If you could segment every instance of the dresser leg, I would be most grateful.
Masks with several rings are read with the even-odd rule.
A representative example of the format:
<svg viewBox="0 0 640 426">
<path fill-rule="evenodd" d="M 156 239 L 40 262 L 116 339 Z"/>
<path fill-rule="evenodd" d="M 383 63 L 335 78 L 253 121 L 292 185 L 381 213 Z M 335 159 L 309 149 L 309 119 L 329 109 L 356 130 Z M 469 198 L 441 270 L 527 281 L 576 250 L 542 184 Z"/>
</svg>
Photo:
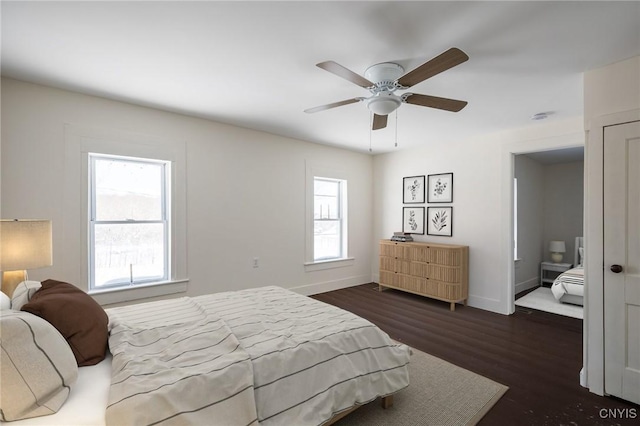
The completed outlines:
<svg viewBox="0 0 640 426">
<path fill-rule="evenodd" d="M 455 302 L 451 302 L 450 305 L 450 311 L 455 311 Z"/>
</svg>

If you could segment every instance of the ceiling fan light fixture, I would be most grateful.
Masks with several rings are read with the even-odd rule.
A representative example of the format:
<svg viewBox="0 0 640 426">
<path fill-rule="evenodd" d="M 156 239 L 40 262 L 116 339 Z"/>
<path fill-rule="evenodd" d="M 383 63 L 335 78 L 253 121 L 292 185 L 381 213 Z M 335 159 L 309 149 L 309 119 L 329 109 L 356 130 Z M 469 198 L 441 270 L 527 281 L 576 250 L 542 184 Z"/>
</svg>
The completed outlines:
<svg viewBox="0 0 640 426">
<path fill-rule="evenodd" d="M 370 98 L 366 100 L 368 109 L 375 114 L 383 116 L 389 114 L 397 109 L 401 105 L 401 101 L 399 97 L 389 94 L 391 95 L 375 96 Z"/>
</svg>

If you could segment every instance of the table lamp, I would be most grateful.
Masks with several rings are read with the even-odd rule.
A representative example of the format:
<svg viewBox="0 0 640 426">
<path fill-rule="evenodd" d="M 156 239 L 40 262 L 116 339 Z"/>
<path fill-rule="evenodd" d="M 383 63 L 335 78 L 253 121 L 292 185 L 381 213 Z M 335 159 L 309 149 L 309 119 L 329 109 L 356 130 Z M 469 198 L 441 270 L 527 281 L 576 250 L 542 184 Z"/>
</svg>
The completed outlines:
<svg viewBox="0 0 640 426">
<path fill-rule="evenodd" d="M 18 284 L 28 279 L 26 269 L 34 269 L 52 265 L 52 224 L 50 220 L 19 220 L 0 220 L 0 270 L 2 274 L 1 290 L 10 297 Z"/>
<path fill-rule="evenodd" d="M 549 248 L 550 253 L 551 251 L 551 258 L 554 263 L 561 263 L 563 259 L 563 254 L 566 250 L 564 241 L 550 241 Z"/>
</svg>

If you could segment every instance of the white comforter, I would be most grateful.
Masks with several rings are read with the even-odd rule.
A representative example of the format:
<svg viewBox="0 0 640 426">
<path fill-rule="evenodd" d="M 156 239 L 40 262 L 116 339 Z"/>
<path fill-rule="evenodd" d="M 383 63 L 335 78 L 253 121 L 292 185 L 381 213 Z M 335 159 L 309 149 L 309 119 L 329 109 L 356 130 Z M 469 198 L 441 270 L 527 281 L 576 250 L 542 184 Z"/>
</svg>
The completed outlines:
<svg viewBox="0 0 640 426">
<path fill-rule="evenodd" d="M 565 295 L 582 296 L 584 295 L 584 267 L 577 267 L 562 273 L 555 279 L 551 287 L 551 291 L 556 299 L 559 300 Z"/>
<path fill-rule="evenodd" d="M 250 359 L 224 321 L 208 313 L 196 302 L 187 297 L 169 302 L 154 303 L 113 310 L 109 312 L 111 328 L 109 344 L 112 355 L 112 377 L 106 414 L 107 425 L 200 424 L 241 425 L 258 425 L 253 392 L 253 371 Z"/>
<path fill-rule="evenodd" d="M 106 422 L 115 424 L 126 418 L 132 424 L 149 424 L 168 417 L 177 423 L 248 424 L 255 420 L 263 425 L 320 425 L 340 411 L 398 391 L 408 386 L 409 348 L 391 341 L 387 335 L 371 323 L 351 313 L 278 287 L 254 289 L 109 309 L 112 331 L 110 346 L 114 356 L 112 385 Z M 163 385 L 150 385 L 158 362 L 186 359 L 194 367 L 177 367 L 161 364 Z M 207 375 L 217 369 L 218 363 L 235 365 L 231 373 Z M 129 386 L 128 382 L 154 390 L 151 394 Z M 131 420 L 133 412 L 143 412 L 143 418 Z M 148 348 L 149 355 L 138 355 L 137 349 Z M 197 384 L 173 386 L 193 379 Z M 195 346 L 185 346 L 193 337 Z M 235 407 L 222 408 L 227 401 Z M 205 411 L 197 410 L 199 406 L 207 406 Z M 140 379 L 128 378 L 133 374 Z"/>
</svg>

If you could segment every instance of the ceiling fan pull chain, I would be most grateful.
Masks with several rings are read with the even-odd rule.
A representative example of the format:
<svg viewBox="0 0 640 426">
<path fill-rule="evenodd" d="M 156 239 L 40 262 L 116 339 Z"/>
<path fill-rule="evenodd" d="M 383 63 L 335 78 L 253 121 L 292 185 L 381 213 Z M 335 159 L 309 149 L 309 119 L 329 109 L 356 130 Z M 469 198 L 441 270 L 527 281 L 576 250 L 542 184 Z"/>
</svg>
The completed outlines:
<svg viewBox="0 0 640 426">
<path fill-rule="evenodd" d="M 396 125 L 395 128 L 395 148 L 399 147 L 398 146 L 398 110 L 396 110 L 395 113 Z"/>
<path fill-rule="evenodd" d="M 369 152 L 372 152 L 372 131 L 374 115 L 371 111 L 370 115 L 371 119 L 370 118 L 369 133 Z"/>
</svg>

